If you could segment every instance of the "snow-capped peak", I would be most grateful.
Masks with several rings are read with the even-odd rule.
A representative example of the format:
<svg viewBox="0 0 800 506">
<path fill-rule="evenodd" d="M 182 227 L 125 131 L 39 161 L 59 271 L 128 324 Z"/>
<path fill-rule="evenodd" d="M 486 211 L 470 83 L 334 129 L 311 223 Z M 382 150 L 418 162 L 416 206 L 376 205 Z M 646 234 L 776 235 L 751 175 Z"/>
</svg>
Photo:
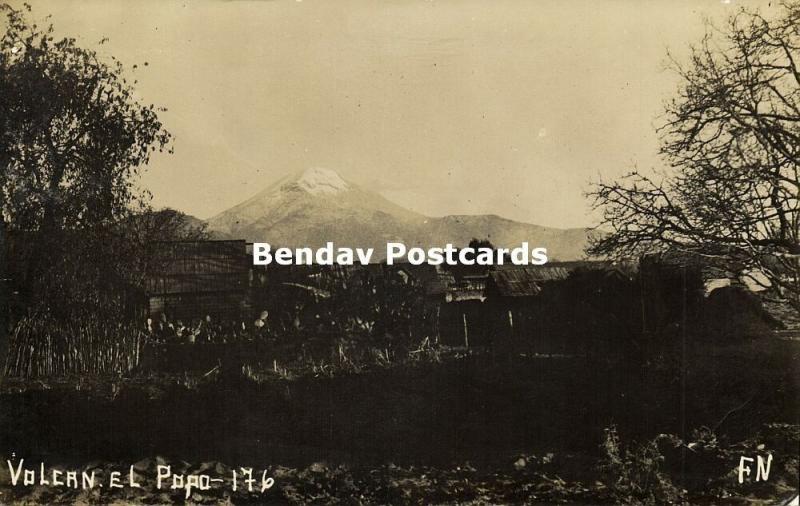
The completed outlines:
<svg viewBox="0 0 800 506">
<path fill-rule="evenodd" d="M 344 180 L 335 171 L 322 168 L 309 168 L 301 174 L 295 183 L 298 187 L 311 194 L 334 193 L 350 189 L 350 185 Z"/>
</svg>

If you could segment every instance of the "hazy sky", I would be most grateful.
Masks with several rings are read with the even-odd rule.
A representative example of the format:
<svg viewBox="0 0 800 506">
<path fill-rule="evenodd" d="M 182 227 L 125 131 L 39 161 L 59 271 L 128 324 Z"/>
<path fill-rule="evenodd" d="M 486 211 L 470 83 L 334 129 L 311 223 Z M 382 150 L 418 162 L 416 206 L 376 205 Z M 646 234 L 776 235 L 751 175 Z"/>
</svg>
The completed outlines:
<svg viewBox="0 0 800 506">
<path fill-rule="evenodd" d="M 537 224 L 565 227 L 593 224 L 583 193 L 592 179 L 620 175 L 636 164 L 643 168 L 659 165 L 654 131 L 663 102 L 676 90 L 676 76 L 664 70 L 666 50 L 685 57 L 687 45 L 702 36 L 702 16 L 720 20 L 743 4 L 735 0 L 678 2 L 604 1 L 579 2 L 489 1 L 189 1 L 29 0 L 38 19 L 50 13 L 58 34 L 76 36 L 82 44 L 118 58 L 128 65 L 150 63 L 133 73 L 142 100 L 169 108 L 161 119 L 174 135 L 174 154 L 154 157 L 141 183 L 153 192 L 156 206 L 170 206 L 206 219 L 254 194 L 282 175 L 315 166 L 328 168 L 407 207 L 430 215 L 492 213 Z M 106 35 L 111 40 L 101 47 L 96 43 Z"/>
</svg>

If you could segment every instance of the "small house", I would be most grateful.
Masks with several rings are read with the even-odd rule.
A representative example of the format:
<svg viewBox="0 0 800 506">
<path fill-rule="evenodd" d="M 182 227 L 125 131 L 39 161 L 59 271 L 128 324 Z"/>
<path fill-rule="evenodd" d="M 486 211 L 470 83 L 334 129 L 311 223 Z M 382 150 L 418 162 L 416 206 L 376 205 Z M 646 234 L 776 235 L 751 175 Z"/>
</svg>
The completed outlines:
<svg viewBox="0 0 800 506">
<path fill-rule="evenodd" d="M 206 316 L 228 319 L 240 319 L 248 307 L 248 290 L 251 262 L 246 252 L 246 242 L 242 240 L 212 240 L 208 241 L 174 241 L 157 243 L 155 265 L 146 281 L 146 291 L 149 313 L 153 318 L 165 314 L 171 319 L 189 320 Z"/>
</svg>

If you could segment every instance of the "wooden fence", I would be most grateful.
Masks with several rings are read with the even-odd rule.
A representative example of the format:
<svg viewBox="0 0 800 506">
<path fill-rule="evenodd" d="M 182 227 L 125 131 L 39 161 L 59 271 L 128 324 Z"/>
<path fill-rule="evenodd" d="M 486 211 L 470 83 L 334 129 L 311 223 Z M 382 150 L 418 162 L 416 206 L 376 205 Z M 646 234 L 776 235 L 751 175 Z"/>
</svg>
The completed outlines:
<svg viewBox="0 0 800 506">
<path fill-rule="evenodd" d="M 45 317 L 27 317 L 19 321 L 11 335 L 9 350 L 4 372 L 9 377 L 35 378 L 40 377 L 65 376 L 76 374 L 125 374 L 137 367 L 144 342 L 144 332 L 129 324 L 105 323 L 91 320 L 62 322 Z"/>
</svg>

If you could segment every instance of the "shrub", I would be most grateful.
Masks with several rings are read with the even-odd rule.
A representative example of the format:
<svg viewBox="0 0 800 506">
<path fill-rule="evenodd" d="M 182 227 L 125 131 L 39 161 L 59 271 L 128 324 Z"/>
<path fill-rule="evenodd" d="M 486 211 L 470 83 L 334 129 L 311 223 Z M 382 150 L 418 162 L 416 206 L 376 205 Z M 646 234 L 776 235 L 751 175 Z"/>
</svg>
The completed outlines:
<svg viewBox="0 0 800 506">
<path fill-rule="evenodd" d="M 659 449 L 658 444 L 661 438 L 671 438 L 662 434 L 655 439 L 631 448 L 625 448 L 621 445 L 616 426 L 605 428 L 605 436 L 601 448 L 600 472 L 605 476 L 605 482 L 615 502 L 619 504 L 655 505 L 681 503 L 686 492 L 675 486 L 669 476 L 662 469 L 664 458 Z"/>
</svg>

